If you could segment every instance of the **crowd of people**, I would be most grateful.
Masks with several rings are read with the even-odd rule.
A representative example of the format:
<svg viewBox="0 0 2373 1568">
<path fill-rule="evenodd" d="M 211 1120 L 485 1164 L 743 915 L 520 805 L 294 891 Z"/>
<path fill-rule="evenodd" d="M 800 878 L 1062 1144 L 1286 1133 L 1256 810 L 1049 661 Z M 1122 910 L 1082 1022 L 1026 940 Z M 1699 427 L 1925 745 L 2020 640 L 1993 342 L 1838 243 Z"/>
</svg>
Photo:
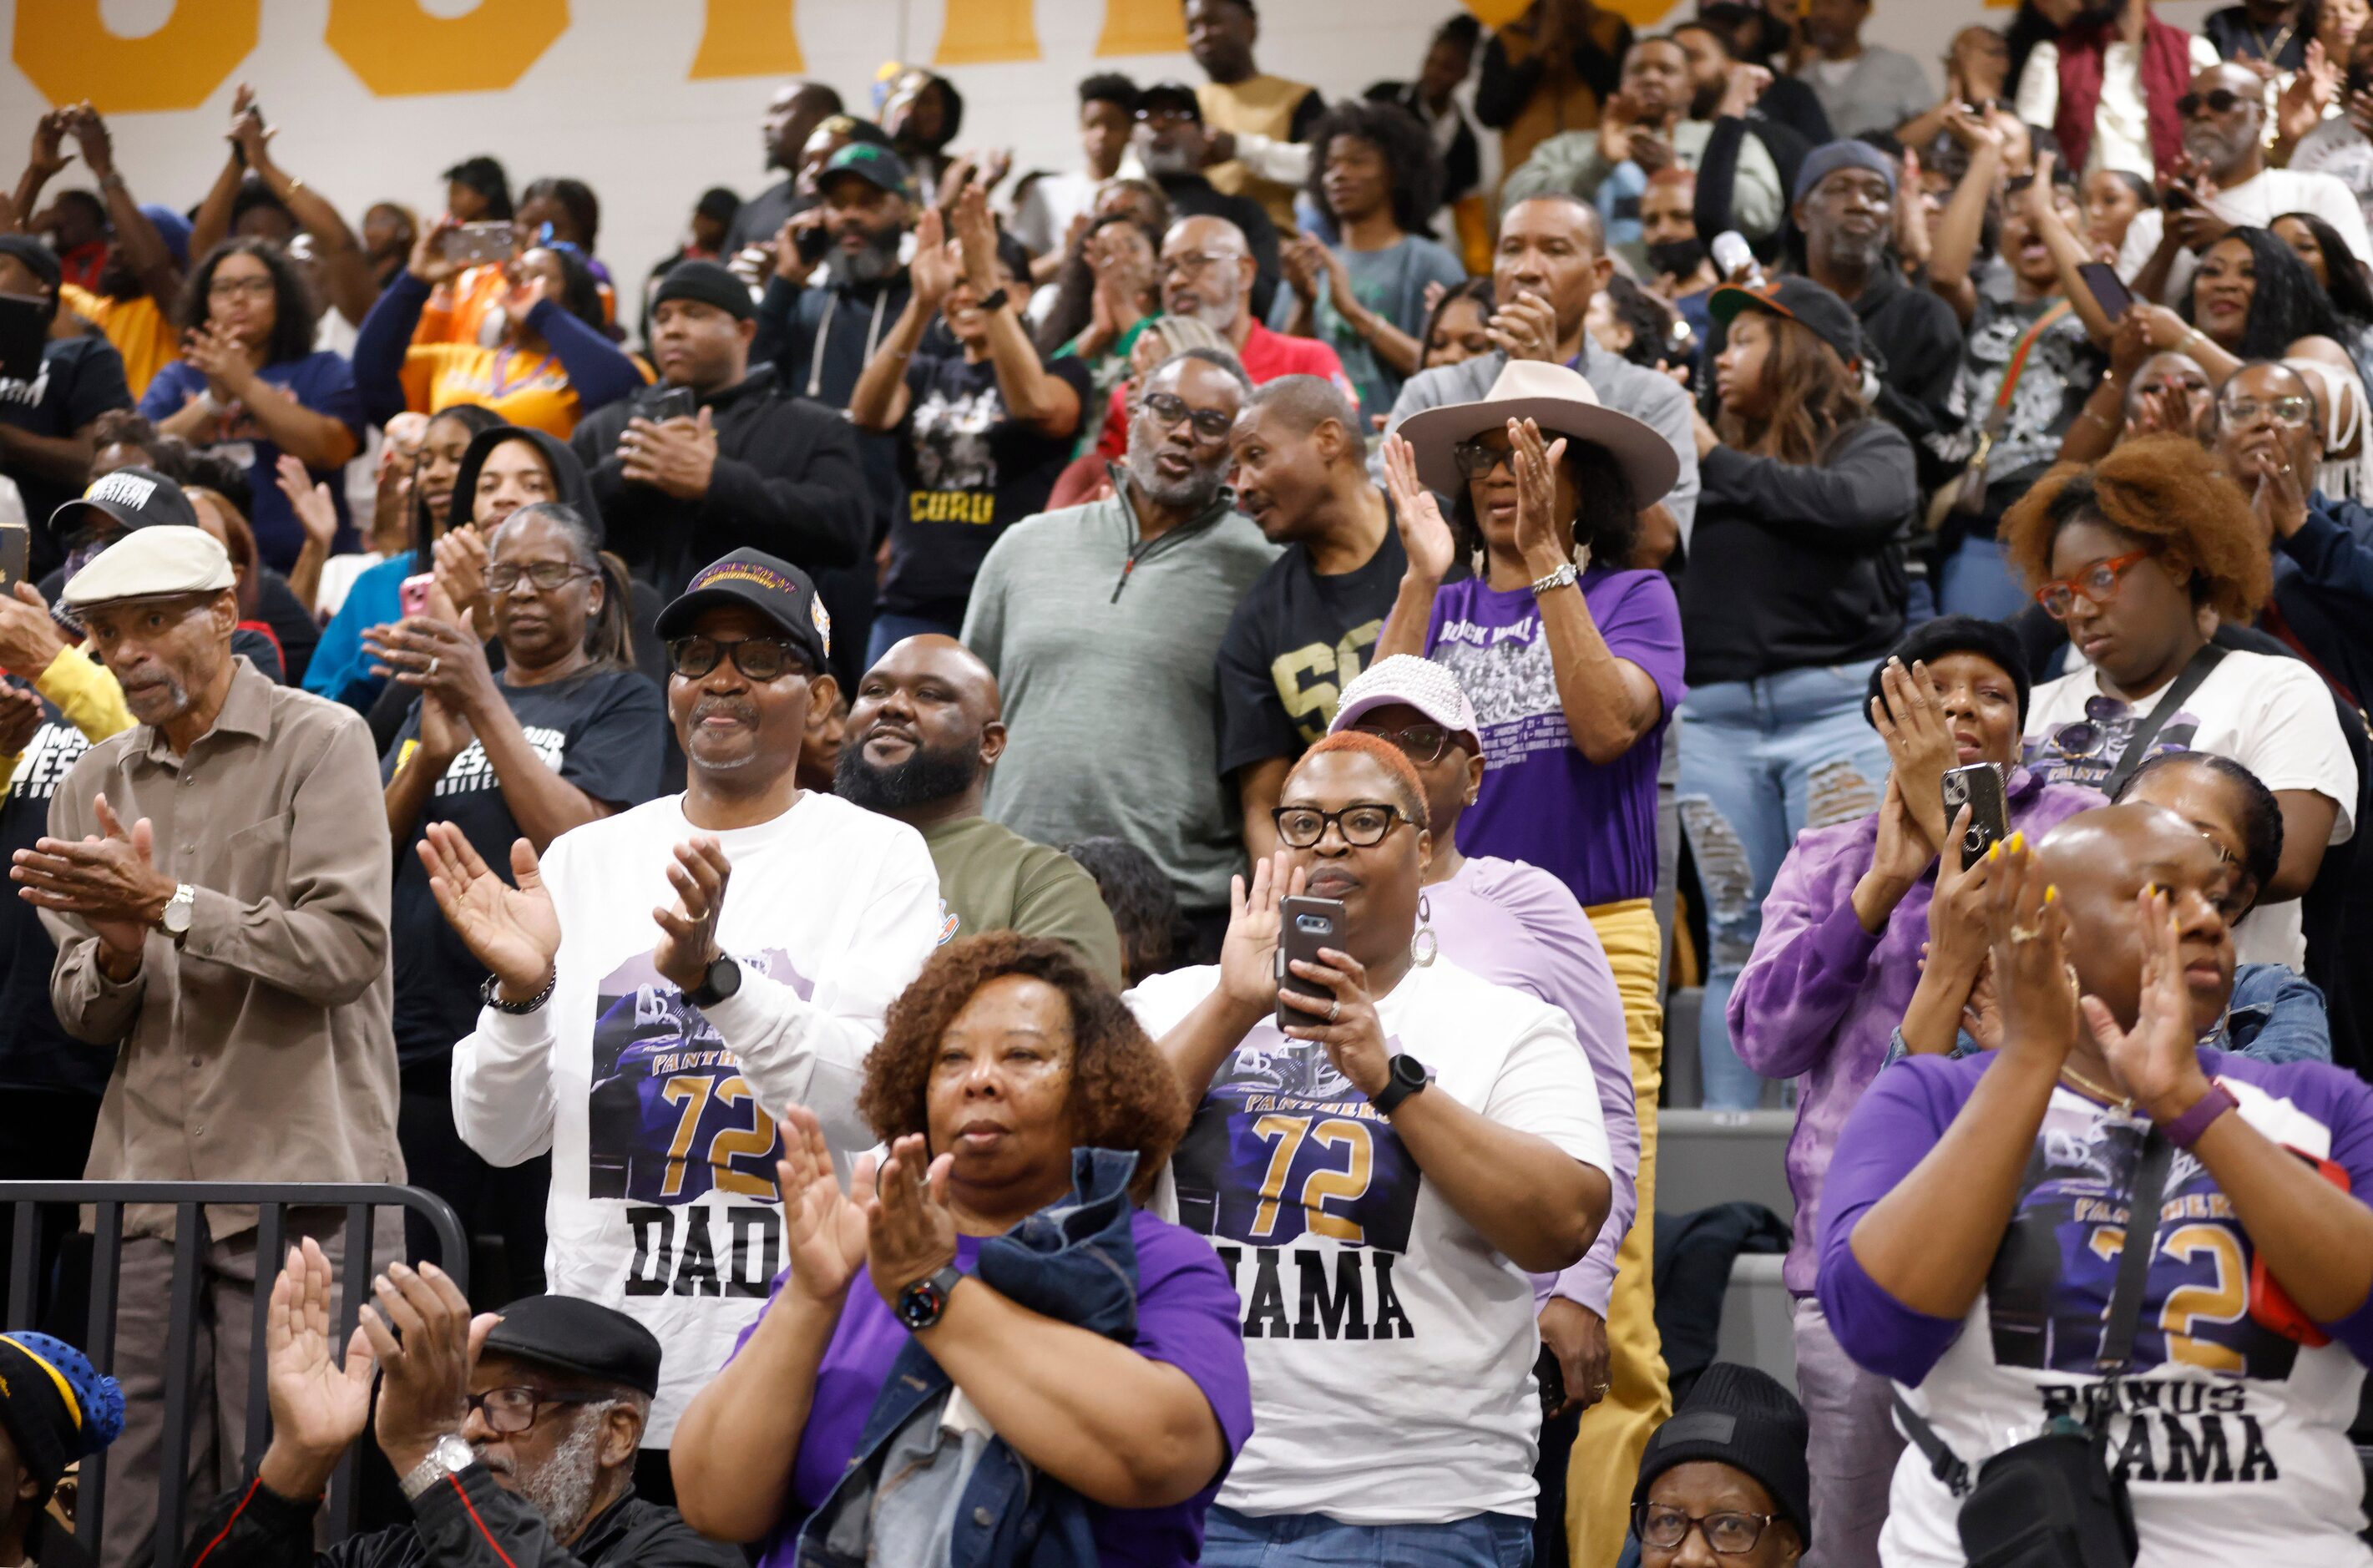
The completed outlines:
<svg viewBox="0 0 2373 1568">
<path fill-rule="evenodd" d="M 426 1221 L 350 1236 L 340 1208 L 292 1210 L 275 1258 L 244 1209 L 126 1211 L 105 1375 L 85 1354 L 68 1209 L 6 1244 L 44 1283 L 0 1340 L 0 1566 L 89 1556 L 45 1510 L 77 1456 L 110 1455 L 100 1563 L 282 1568 L 309 1560 L 327 1479 L 368 1430 L 412 1513 L 330 1550 L 338 1568 L 656 1563 L 1791 1564 L 2372 1562 L 2360 1403 L 2373 1307 L 2373 865 L 2360 850 L 2373 742 L 2373 16 L 2363 0 L 2242 0 L 2185 34 L 2140 0 L 2032 0 L 1925 62 L 1862 41 L 1873 0 L 1711 0 L 1653 32 L 1586 0 L 1444 22 L 1399 82 L 1303 84 L 1261 71 L 1255 0 L 1183 0 L 1197 81 L 1083 80 L 1075 168 L 1020 170 L 944 75 L 888 65 L 867 102 L 793 81 L 764 111 L 771 187 L 698 192 L 681 247 L 647 274 L 603 260 L 596 189 L 469 158 L 431 215 L 349 188 L 240 91 L 210 190 L 138 193 L 90 104 L 48 112 L 0 218 L 0 294 L 46 327 L 0 397 L 0 830 L 17 895 L 0 918 L 0 1179 L 410 1183 L 453 1208 L 471 1256 L 438 1258 Z M 1667 1364 L 1658 1329 L 1657 1120 L 1667 1106 L 1787 1110 L 1795 1387 L 1743 1365 Z M 174 1357 L 193 1367 L 186 1476 L 159 1477 Z M 332 1315 L 354 1270 L 371 1295 L 358 1325 Z M 271 1436 L 243 1451 L 259 1381 Z"/>
</svg>

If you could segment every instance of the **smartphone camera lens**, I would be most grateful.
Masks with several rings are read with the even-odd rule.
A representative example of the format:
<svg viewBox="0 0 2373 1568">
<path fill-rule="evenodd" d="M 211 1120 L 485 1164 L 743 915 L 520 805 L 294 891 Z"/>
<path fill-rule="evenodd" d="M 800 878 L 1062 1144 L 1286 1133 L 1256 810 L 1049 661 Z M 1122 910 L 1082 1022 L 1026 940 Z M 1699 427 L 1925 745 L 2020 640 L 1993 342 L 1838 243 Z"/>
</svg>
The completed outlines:
<svg viewBox="0 0 2373 1568">
<path fill-rule="evenodd" d="M 1296 921 L 1297 929 L 1306 933 L 1322 934 L 1327 930 L 1327 923 L 1324 918 L 1315 915 L 1304 914 L 1297 917 Z"/>
</svg>

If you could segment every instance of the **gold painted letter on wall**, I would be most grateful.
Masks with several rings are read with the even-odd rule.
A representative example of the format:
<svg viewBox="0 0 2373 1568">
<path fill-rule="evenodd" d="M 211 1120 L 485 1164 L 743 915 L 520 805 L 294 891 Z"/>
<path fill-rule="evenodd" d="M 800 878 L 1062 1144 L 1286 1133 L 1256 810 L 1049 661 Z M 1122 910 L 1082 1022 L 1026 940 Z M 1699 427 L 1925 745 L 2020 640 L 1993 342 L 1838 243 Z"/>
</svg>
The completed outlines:
<svg viewBox="0 0 2373 1568">
<path fill-rule="evenodd" d="M 688 79 L 703 79 L 799 74 L 806 69 L 795 29 L 795 0 L 707 0 L 706 24 Z"/>
<path fill-rule="evenodd" d="M 511 87 L 569 27 L 567 0 L 485 0 L 467 15 L 446 19 L 427 13 L 416 0 L 332 0 L 324 41 L 376 96 L 386 97 L 503 89 Z"/>
<path fill-rule="evenodd" d="M 203 105 L 258 43 L 260 0 L 179 0 L 164 25 L 147 37 L 127 40 L 108 30 L 100 17 L 100 0 L 19 0 L 15 14 L 13 60 L 55 106 L 88 99 L 104 113 L 190 110 Z"/>
<path fill-rule="evenodd" d="M 1105 18 L 1095 53 L 1101 56 L 1181 53 L 1186 48 L 1183 5 L 1175 0 L 1106 0 Z"/>
<path fill-rule="evenodd" d="M 933 64 L 945 65 L 1035 61 L 1042 57 L 1035 29 L 1035 0 L 951 0 Z"/>
</svg>

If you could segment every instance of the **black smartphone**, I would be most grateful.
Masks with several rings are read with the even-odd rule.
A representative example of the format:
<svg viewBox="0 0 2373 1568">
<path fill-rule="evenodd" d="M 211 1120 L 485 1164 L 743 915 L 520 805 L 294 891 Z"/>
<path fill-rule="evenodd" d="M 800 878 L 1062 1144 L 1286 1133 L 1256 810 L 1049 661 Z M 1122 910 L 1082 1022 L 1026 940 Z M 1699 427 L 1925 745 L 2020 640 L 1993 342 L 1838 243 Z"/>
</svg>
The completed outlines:
<svg viewBox="0 0 2373 1568">
<path fill-rule="evenodd" d="M 1946 770 L 1942 778 L 1941 793 L 1948 827 L 1965 806 L 1970 810 L 1970 821 L 1960 844 L 1962 869 L 1967 870 L 1994 844 L 2007 836 L 2006 799 L 2002 773 L 1994 765 L 1981 763 Z"/>
<path fill-rule="evenodd" d="M 696 417 L 696 398 L 691 388 L 671 387 L 661 391 L 649 404 L 646 416 L 657 424 L 674 418 L 691 419 Z"/>
<path fill-rule="evenodd" d="M 2077 268 L 2080 277 L 2110 320 L 2115 322 L 2122 317 L 2133 302 L 2133 297 L 2112 265 L 2101 263 L 2087 263 Z"/>
<path fill-rule="evenodd" d="M 1343 949 L 1344 904 L 1340 900 L 1290 895 L 1280 900 L 1280 927 L 1274 973 L 1281 988 L 1275 1014 L 1278 1026 L 1304 1025 L 1324 1016 L 1290 1004 L 1281 989 L 1292 986 L 1309 995 L 1323 989 L 1293 974 L 1289 965 L 1295 962 L 1316 962 L 1321 948 Z"/>
<path fill-rule="evenodd" d="M 51 308 L 48 300 L 33 296 L 0 293 L 0 379 L 31 383 L 39 379 L 49 332 Z"/>
<path fill-rule="evenodd" d="M 29 527 L 24 523 L 0 524 L 0 590 L 12 590 L 16 584 L 28 580 L 29 556 Z"/>
</svg>

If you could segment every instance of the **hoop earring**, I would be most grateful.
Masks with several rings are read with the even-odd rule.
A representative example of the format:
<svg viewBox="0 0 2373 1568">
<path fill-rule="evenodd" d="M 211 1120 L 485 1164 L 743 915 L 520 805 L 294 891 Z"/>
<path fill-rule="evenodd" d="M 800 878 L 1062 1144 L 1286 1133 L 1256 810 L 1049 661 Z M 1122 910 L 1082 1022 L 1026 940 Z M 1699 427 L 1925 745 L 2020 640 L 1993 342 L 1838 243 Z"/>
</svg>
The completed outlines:
<svg viewBox="0 0 2373 1568">
<path fill-rule="evenodd" d="M 1418 913 L 1419 923 L 1410 944 L 1412 962 L 1420 967 L 1429 966 L 1437 959 L 1439 949 L 1438 939 L 1430 923 L 1430 907 L 1427 898 L 1421 893 Z"/>
</svg>

